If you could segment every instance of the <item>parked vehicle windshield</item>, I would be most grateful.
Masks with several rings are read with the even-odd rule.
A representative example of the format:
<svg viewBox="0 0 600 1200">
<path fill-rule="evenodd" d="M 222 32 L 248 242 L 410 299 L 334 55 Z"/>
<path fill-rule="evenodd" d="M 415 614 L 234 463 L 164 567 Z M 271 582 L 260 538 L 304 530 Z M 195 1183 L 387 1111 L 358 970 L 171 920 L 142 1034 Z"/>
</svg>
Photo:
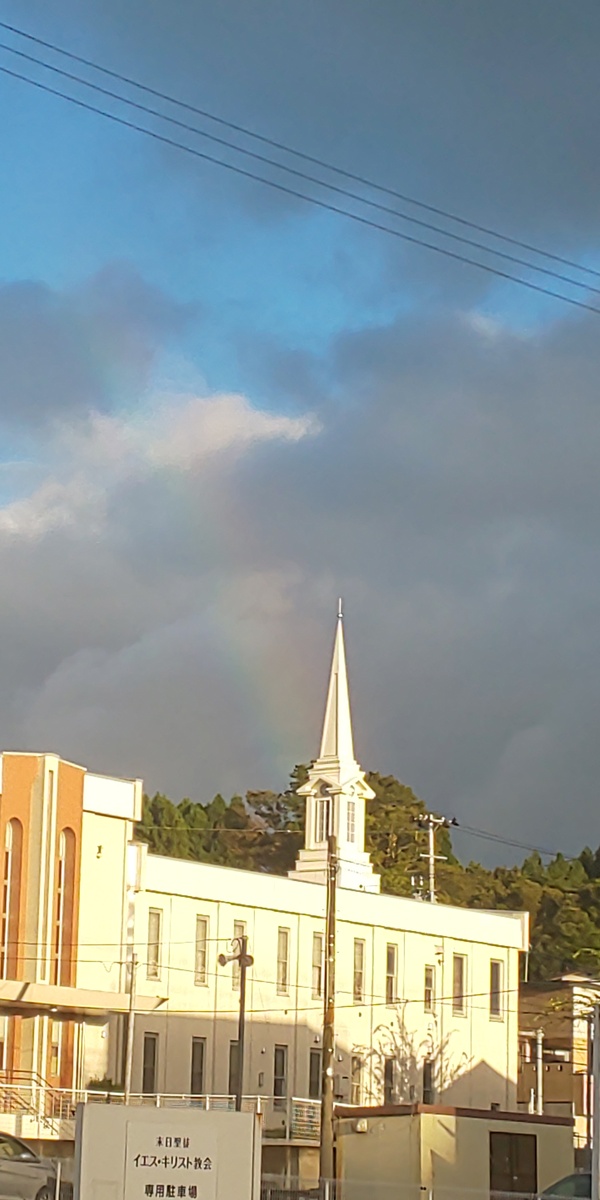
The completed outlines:
<svg viewBox="0 0 600 1200">
<path fill-rule="evenodd" d="M 572 1174 L 553 1184 L 542 1192 L 542 1196 L 550 1200 L 555 1197 L 558 1198 L 574 1198 L 574 1200 L 590 1200 L 591 1194 L 591 1177 L 589 1173 L 577 1173 Z"/>
</svg>

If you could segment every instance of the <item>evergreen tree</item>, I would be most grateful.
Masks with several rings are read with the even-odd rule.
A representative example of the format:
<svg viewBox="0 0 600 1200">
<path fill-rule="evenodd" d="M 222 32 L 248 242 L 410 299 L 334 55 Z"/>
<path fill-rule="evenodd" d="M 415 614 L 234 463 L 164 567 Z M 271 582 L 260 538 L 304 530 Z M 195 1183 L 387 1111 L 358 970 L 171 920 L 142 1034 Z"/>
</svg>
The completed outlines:
<svg viewBox="0 0 600 1200">
<path fill-rule="evenodd" d="M 584 848 L 578 858 L 568 859 L 560 854 L 547 863 L 537 851 L 530 854 L 520 867 L 498 867 L 491 870 L 474 861 L 463 866 L 454 855 L 449 829 L 441 829 L 436 836 L 436 851 L 447 858 L 437 866 L 438 900 L 466 907 L 528 911 L 531 919 L 530 977 L 549 978 L 569 970 L 600 976 L 600 849 Z M 219 793 L 207 803 L 185 799 L 177 804 L 161 793 L 144 797 L 142 818 L 137 828 L 137 836 L 148 843 L 152 853 L 283 875 L 292 868 L 304 838 L 304 800 L 296 791 L 307 779 L 307 766 L 297 765 L 291 773 L 289 785 L 283 792 L 251 791 L 227 801 Z M 393 777 L 372 773 L 366 776 L 376 796 L 366 805 L 366 843 L 376 870 L 381 874 L 383 891 L 406 896 L 414 891 L 411 878 L 425 873 L 422 855 L 427 850 L 427 835 L 417 824 L 426 807 L 410 787 Z"/>
</svg>

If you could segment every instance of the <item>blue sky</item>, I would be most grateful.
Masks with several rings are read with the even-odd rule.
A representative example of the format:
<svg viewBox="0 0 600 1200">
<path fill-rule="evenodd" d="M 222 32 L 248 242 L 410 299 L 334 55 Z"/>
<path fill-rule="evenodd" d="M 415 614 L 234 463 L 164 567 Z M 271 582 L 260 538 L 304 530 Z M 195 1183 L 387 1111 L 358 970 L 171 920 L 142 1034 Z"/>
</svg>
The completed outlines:
<svg viewBox="0 0 600 1200">
<path fill-rule="evenodd" d="M 398 773 L 435 806 L 500 833 L 533 836 L 541 820 L 563 849 L 600 841 L 595 814 L 597 684 L 592 667 L 600 625 L 596 604 L 598 318 L 236 177 L 0 74 L 3 138 L 0 166 L 0 459 L 0 636 L 7 650 L 0 707 L 6 745 L 54 748 L 107 773 L 137 774 L 174 796 L 282 785 L 288 768 L 315 753 L 337 594 L 346 596 L 358 747 L 365 767 Z M 287 144 L 547 250 L 598 268 L 598 9 L 589 0 L 568 13 L 560 2 L 403 0 L 224 3 L 92 2 L 3 2 L 0 18 Z M 565 793 L 574 785 L 581 818 L 576 834 L 561 814 Z M 0 49 L 0 65 L 47 78 Z M 0 40 L 33 50 L 5 31 Z"/>
</svg>

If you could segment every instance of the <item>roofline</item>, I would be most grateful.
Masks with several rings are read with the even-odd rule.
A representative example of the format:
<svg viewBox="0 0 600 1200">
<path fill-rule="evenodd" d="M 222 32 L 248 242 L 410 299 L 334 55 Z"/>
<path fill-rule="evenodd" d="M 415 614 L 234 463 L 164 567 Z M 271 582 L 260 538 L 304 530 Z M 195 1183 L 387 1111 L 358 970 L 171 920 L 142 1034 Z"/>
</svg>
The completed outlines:
<svg viewBox="0 0 600 1200">
<path fill-rule="evenodd" d="M 137 843 L 148 847 L 148 859 L 168 862 L 178 865 L 185 864 L 191 867 L 201 867 L 210 871 L 227 871 L 246 876 L 250 879 L 260 878 L 281 880 L 293 886 L 308 886 L 320 889 L 324 892 L 324 885 L 318 881 L 303 879 L 296 879 L 290 874 L 281 875 L 265 871 L 253 871 L 246 868 L 242 868 L 200 860 L 179 858 L 150 851 L 148 844 L 138 833 Z M 458 913 L 470 912 L 484 916 L 507 918 L 522 924 L 529 915 L 527 910 L 484 909 L 476 907 L 455 905 L 439 902 L 434 906 L 446 912 L 451 911 Z M 338 888 L 339 891 L 354 895 L 386 897 L 384 899 L 422 907 L 428 903 L 414 897 L 385 892 L 369 893 L 350 888 Z M 146 883 L 144 891 L 161 893 L 161 889 L 150 887 Z M 198 833 L 211 831 L 198 829 Z"/>
<path fill-rule="evenodd" d="M 17 757 L 38 758 L 36 759 L 49 758 L 55 759 L 60 763 L 73 767 L 97 778 L 112 780 L 119 782 L 132 783 L 138 783 L 143 785 L 143 781 L 141 777 L 132 777 L 116 776 L 96 771 L 84 765 L 65 758 L 55 751 L 40 751 L 28 750 L 24 751 L 6 750 L 0 750 L 0 757 L 4 756 Z"/>
<path fill-rule="evenodd" d="M 583 977 L 580 979 L 565 979 L 560 976 L 554 979 L 539 981 L 529 981 L 521 983 L 521 989 L 523 992 L 530 991 L 534 992 L 538 991 L 549 992 L 561 990 L 572 990 L 575 988 L 592 988 L 600 990 L 600 980 L 594 979 L 590 977 Z"/>
<path fill-rule="evenodd" d="M 489 1109 L 479 1109 L 417 1103 L 412 1105 L 352 1106 L 336 1105 L 334 1111 L 337 1118 L 362 1118 L 386 1116 L 398 1117 L 424 1115 L 450 1116 L 480 1120 L 549 1125 L 553 1126 L 574 1127 L 574 1118 Z"/>
</svg>

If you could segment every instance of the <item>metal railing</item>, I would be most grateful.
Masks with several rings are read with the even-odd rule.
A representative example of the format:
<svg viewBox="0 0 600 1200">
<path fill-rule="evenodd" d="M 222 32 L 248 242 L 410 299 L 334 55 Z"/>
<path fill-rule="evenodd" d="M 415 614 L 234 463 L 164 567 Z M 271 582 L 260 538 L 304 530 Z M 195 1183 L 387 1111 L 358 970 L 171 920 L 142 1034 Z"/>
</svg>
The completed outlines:
<svg viewBox="0 0 600 1200">
<path fill-rule="evenodd" d="M 30 1078 L 27 1082 L 0 1082 L 0 1114 L 10 1114 L 21 1118 L 28 1117 L 43 1124 L 48 1135 L 57 1137 L 69 1134 L 64 1124 L 74 1122 L 77 1106 L 81 1104 L 125 1104 L 124 1092 L 89 1089 L 60 1089 Z M 318 1144 L 320 1127 L 320 1102 L 293 1097 L 285 1099 L 281 1108 L 281 1097 L 255 1096 L 243 1096 L 242 1110 L 263 1115 L 263 1137 L 269 1138 Z M 129 1105 L 159 1108 L 197 1108 L 203 1110 L 233 1111 L 235 1107 L 234 1095 L 173 1093 L 132 1093 L 129 1098 Z"/>
</svg>

